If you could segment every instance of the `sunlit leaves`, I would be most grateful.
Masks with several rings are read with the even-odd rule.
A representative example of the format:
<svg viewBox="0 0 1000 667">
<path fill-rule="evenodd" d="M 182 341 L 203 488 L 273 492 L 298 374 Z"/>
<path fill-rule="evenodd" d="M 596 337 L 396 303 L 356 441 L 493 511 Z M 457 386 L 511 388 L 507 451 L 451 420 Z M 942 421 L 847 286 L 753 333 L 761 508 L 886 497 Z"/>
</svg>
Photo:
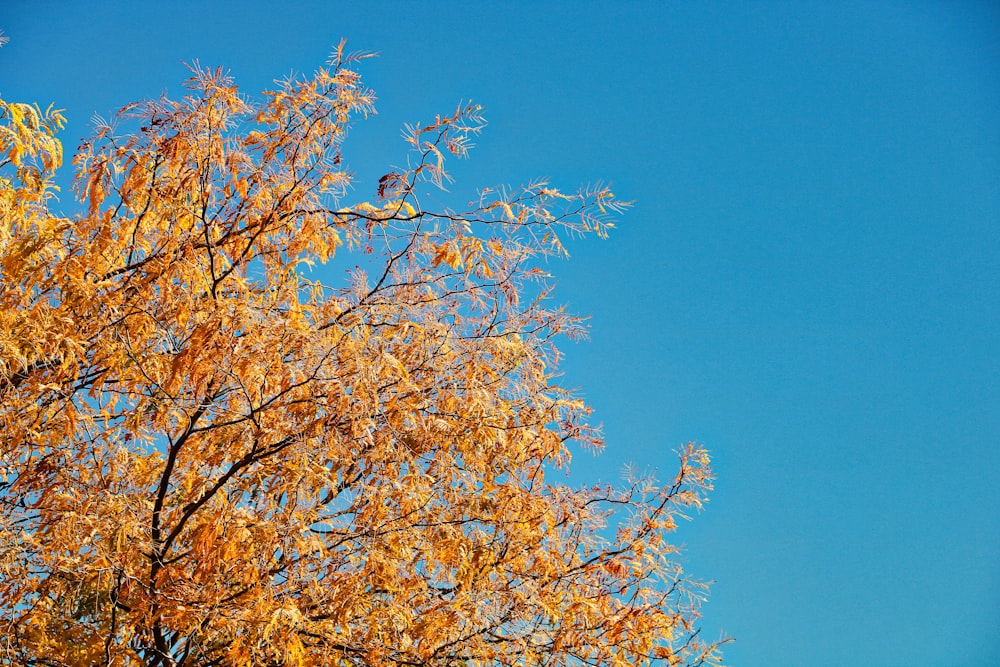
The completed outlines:
<svg viewBox="0 0 1000 667">
<path fill-rule="evenodd" d="M 565 194 L 544 183 L 482 191 L 468 211 L 432 210 L 414 194 L 419 183 L 444 184 L 448 158 L 465 155 L 484 124 L 478 105 L 464 105 L 428 124 L 408 127 L 409 167 L 389 170 L 362 202 L 345 201 L 352 180 L 340 160 L 349 121 L 372 112 L 374 99 L 340 45 L 331 63 L 310 77 L 289 77 L 256 101 L 241 95 L 228 73 L 193 66 L 188 97 L 130 104 L 110 123 L 101 123 L 74 158 L 82 214 L 68 221 L 48 211 L 52 172 L 61 163 L 60 114 L 20 104 L 0 105 L 0 270 L 0 636 L 0 661 L 11 664 L 191 666 L 195 665 L 700 664 L 716 661 L 715 646 L 699 642 L 694 626 L 701 587 L 685 578 L 665 537 L 681 512 L 700 506 L 712 481 L 706 453 L 694 445 L 680 451 L 680 473 L 664 485 L 639 477 L 618 488 L 573 489 L 546 479 L 547 471 L 568 465 L 572 447 L 600 448 L 586 405 L 556 383 L 557 339 L 582 335 L 581 321 L 551 304 L 541 257 L 565 254 L 564 237 L 592 232 L 604 236 L 623 206 L 605 186 Z M 336 258 L 355 252 L 341 283 Z"/>
</svg>

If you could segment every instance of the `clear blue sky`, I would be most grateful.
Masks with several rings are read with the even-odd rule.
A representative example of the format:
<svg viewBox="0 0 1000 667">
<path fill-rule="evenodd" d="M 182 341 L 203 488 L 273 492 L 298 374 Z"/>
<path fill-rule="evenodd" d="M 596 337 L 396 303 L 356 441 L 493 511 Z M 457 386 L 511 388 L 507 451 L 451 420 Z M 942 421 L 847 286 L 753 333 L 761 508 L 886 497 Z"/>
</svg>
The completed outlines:
<svg viewBox="0 0 1000 667">
<path fill-rule="evenodd" d="M 566 189 L 604 178 L 636 205 L 610 240 L 574 242 L 571 260 L 551 267 L 560 278 L 558 298 L 592 319 L 592 341 L 567 347 L 566 382 L 580 386 L 604 426 L 609 446 L 599 459 L 577 455 L 573 480 L 614 477 L 623 462 L 670 471 L 676 445 L 695 438 L 713 450 L 719 478 L 711 504 L 678 534 L 690 572 L 716 582 L 705 610 L 704 633 L 733 635 L 726 661 L 742 667 L 809 665 L 1000 665 L 1000 88 L 1000 6 L 989 2 L 820 2 L 476 3 L 200 2 L 2 3 L 0 26 L 11 40 L 0 52 L 0 94 L 12 101 L 56 102 L 68 115 L 67 149 L 88 132 L 90 116 L 160 92 L 178 96 L 187 61 L 226 65 L 249 94 L 291 71 L 311 71 L 343 35 L 355 46 L 381 53 L 360 70 L 379 95 L 379 115 L 354 129 L 345 150 L 365 199 L 388 164 L 402 161 L 402 123 L 425 120 L 470 98 L 485 106 L 490 124 L 469 161 L 457 168 L 453 193 L 470 196 L 476 187 L 548 176 Z"/>
</svg>

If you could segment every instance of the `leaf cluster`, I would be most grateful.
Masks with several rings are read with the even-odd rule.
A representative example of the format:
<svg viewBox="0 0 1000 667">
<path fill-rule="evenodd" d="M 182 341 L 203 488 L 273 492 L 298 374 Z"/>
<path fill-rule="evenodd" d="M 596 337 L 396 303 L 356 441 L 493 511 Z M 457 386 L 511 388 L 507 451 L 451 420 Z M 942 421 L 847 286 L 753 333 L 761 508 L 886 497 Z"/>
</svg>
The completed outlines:
<svg viewBox="0 0 1000 667">
<path fill-rule="evenodd" d="M 539 258 L 562 253 L 566 234 L 605 233 L 622 206 L 605 186 L 568 195 L 540 182 L 515 190 L 486 190 L 463 212 L 430 209 L 417 195 L 418 183 L 444 183 L 448 157 L 463 156 L 484 122 L 476 105 L 407 129 L 409 163 L 384 175 L 370 201 L 344 203 L 353 182 L 340 154 L 350 119 L 372 113 L 374 100 L 341 47 L 315 75 L 283 80 L 256 102 L 243 97 L 226 72 L 193 67 L 187 98 L 133 103 L 98 128 L 73 157 L 81 214 L 66 219 L 50 212 L 54 172 L 62 163 L 59 111 L 0 102 L 0 472 L 0 664 L 67 666 L 596 665 L 714 663 L 717 646 L 700 642 L 695 625 L 702 587 L 684 576 L 666 539 L 679 512 L 700 505 L 712 481 L 706 453 L 694 444 L 680 451 L 680 472 L 666 486 L 638 478 L 621 487 L 571 489 L 546 477 L 571 459 L 568 445 L 601 446 L 584 404 L 556 382 L 557 338 L 582 334 L 581 321 L 552 305 Z M 359 262 L 337 288 L 311 278 L 311 265 L 336 265 L 344 253 Z"/>
</svg>

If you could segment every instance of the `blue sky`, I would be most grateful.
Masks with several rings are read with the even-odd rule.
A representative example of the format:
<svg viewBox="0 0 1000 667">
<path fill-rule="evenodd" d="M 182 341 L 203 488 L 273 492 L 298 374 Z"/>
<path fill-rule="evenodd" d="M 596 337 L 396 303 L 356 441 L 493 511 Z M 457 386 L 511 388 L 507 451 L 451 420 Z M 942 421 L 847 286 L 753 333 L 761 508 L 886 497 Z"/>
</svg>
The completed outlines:
<svg viewBox="0 0 1000 667">
<path fill-rule="evenodd" d="M 0 13 L 0 26 L 11 40 L 0 52 L 0 96 L 62 107 L 71 121 L 63 137 L 68 149 L 89 131 L 89 119 L 140 97 L 181 93 L 185 60 L 227 66 L 247 93 L 256 93 L 277 77 L 318 66 L 340 38 L 379 54 L 360 69 L 379 97 L 379 115 L 354 127 L 344 150 L 365 199 L 387 165 L 403 161 L 400 128 L 471 99 L 484 105 L 490 124 L 469 161 L 456 166 L 453 196 L 469 199 L 477 187 L 548 177 L 566 189 L 603 179 L 635 204 L 611 239 L 572 242 L 572 260 L 551 266 L 559 279 L 558 299 L 591 318 L 591 342 L 566 345 L 565 382 L 582 389 L 609 441 L 601 458 L 578 454 L 571 481 L 614 478 L 625 462 L 670 473 L 676 446 L 691 439 L 712 449 L 719 479 L 709 506 L 678 532 L 690 573 L 716 582 L 704 613 L 704 633 L 735 636 L 725 655 L 732 665 L 1000 665 L 1000 34 L 1000 7 L 990 2 L 536 3 L 200 2 L 8 3 Z"/>
</svg>

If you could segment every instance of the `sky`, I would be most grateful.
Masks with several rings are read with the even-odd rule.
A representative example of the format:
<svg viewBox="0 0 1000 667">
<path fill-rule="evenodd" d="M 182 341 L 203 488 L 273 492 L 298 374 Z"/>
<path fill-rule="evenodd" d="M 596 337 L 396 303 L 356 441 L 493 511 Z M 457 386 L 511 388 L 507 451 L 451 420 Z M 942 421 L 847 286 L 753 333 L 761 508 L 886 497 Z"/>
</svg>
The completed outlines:
<svg viewBox="0 0 1000 667">
<path fill-rule="evenodd" d="M 679 444 L 695 439 L 710 448 L 718 478 L 710 503 L 675 533 L 689 574 L 714 582 L 702 622 L 705 637 L 732 636 L 724 658 L 734 666 L 1000 665 L 1000 53 L 1000 4 L 988 2 L 354 2 L 1 2 L 0 27 L 10 40 L 0 51 L 0 97 L 63 108 L 70 121 L 62 137 L 68 151 L 91 130 L 91 121 L 139 98 L 181 94 L 186 61 L 228 67 L 245 93 L 254 94 L 290 72 L 311 72 L 343 36 L 353 48 L 379 52 L 359 69 L 378 96 L 378 115 L 354 126 L 343 151 L 364 200 L 387 167 L 405 160 L 400 129 L 470 100 L 483 104 L 489 124 L 468 161 L 455 165 L 451 195 L 471 200 L 477 188 L 546 177 L 563 189 L 609 180 L 620 197 L 636 202 L 608 240 L 574 240 L 570 260 L 548 266 L 558 279 L 556 299 L 590 320 L 590 341 L 564 344 L 563 384 L 580 388 L 608 440 L 603 454 L 576 453 L 570 483 L 617 479 L 624 463 L 670 476 Z"/>
</svg>

